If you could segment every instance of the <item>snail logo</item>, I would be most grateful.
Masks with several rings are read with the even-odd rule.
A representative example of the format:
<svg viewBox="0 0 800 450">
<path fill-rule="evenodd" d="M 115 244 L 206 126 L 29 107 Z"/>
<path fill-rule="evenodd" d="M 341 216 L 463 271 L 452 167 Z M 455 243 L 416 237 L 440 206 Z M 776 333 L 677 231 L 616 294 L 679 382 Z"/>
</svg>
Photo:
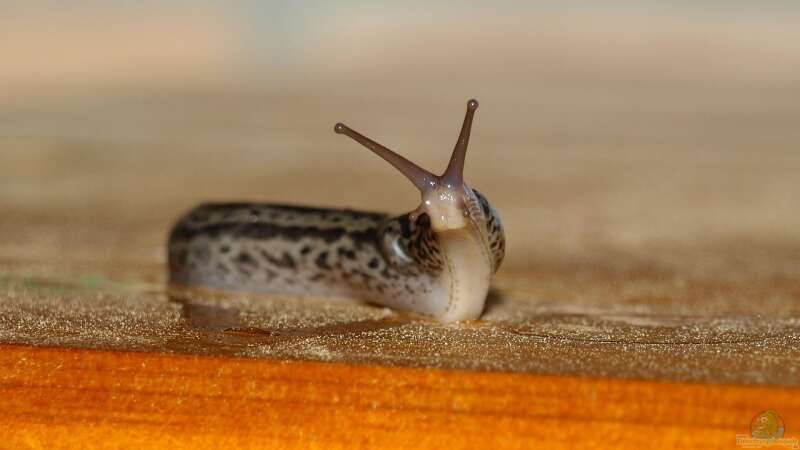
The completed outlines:
<svg viewBox="0 0 800 450">
<path fill-rule="evenodd" d="M 736 440 L 737 446 L 744 448 L 758 448 L 772 446 L 781 446 L 793 449 L 800 449 L 800 441 L 796 438 L 784 438 L 785 429 L 783 421 L 779 414 L 773 408 L 759 413 L 753 417 L 750 423 L 750 436 L 744 435 L 737 435 Z"/>
<path fill-rule="evenodd" d="M 785 429 L 781 418 L 775 410 L 770 409 L 756 415 L 752 420 L 750 424 L 750 433 L 753 438 L 762 439 L 768 439 L 783 438 Z"/>
</svg>

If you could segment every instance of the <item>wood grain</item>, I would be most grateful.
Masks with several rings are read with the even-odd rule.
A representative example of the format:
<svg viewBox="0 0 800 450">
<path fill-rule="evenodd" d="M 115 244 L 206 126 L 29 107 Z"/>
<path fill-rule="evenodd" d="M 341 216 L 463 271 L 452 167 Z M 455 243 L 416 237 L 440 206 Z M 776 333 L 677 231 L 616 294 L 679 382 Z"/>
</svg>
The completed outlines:
<svg viewBox="0 0 800 450">
<path fill-rule="evenodd" d="M 752 416 L 768 407 L 778 410 L 787 424 L 787 437 L 800 418 L 800 391 L 796 389 L 639 381 L 487 372 L 436 370 L 143 353 L 78 350 L 5 345 L 0 347 L 0 446 L 6 448 L 169 448 L 174 449 L 259 448 L 531 448 L 534 444 L 554 448 L 732 448 L 737 434 L 746 433 Z"/>
<path fill-rule="evenodd" d="M 211 56 L 194 71 L 190 57 L 234 43 L 215 32 L 213 48 L 200 49 L 208 34 L 202 9 L 172 25 L 176 10 L 156 14 L 164 23 L 142 36 L 140 16 L 114 19 L 103 6 L 64 16 L 51 7 L 3 11 L 4 40 L 0 119 L 0 448 L 532 448 L 734 448 L 755 414 L 771 407 L 783 416 L 788 437 L 800 436 L 800 187 L 798 45 L 795 11 L 759 7 L 759 14 L 728 7 L 695 9 L 557 8 L 488 9 L 440 11 L 435 26 L 404 8 L 401 21 L 389 10 L 302 13 L 336 18 L 335 28 L 313 19 L 309 37 L 292 26 L 294 56 L 275 59 L 259 39 L 257 58 Z M 334 304 L 324 300 L 174 291 L 166 287 L 165 239 L 175 219 L 196 204 L 209 201 L 278 202 L 403 213 L 418 205 L 418 194 L 386 164 L 332 132 L 334 122 L 345 121 L 431 171 L 444 168 L 469 97 L 481 100 L 465 169 L 467 182 L 490 198 L 505 222 L 509 251 L 481 321 L 446 326 L 365 305 Z M 181 58 L 151 58 L 171 49 L 141 44 L 158 40 L 180 43 Z M 207 81 L 208 60 L 225 66 Z M 296 69 L 295 76 L 279 71 L 281 59 Z M 115 36 L 108 42 L 63 37 Z M 67 58 L 52 52 L 68 43 Z"/>
</svg>

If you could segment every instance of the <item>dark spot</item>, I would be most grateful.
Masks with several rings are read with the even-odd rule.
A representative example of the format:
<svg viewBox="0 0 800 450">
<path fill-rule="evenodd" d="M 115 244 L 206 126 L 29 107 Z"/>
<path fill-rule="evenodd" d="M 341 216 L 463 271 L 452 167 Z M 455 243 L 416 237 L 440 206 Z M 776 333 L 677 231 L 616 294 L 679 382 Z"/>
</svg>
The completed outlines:
<svg viewBox="0 0 800 450">
<path fill-rule="evenodd" d="M 372 269 L 376 269 L 379 267 L 380 263 L 378 259 L 378 258 L 373 257 L 368 263 L 368 267 Z"/>
<path fill-rule="evenodd" d="M 306 255 L 311 252 L 312 248 L 310 246 L 306 245 L 302 247 L 300 251 L 301 255 Z"/>
<path fill-rule="evenodd" d="M 363 271 L 356 269 L 352 272 L 356 275 L 361 276 L 364 281 L 367 282 L 371 280 L 372 276 L 369 274 Z"/>
<path fill-rule="evenodd" d="M 245 266 L 250 266 L 257 267 L 259 264 L 249 253 L 245 252 L 240 252 L 236 258 L 236 262 L 240 265 Z"/>
<path fill-rule="evenodd" d="M 228 253 L 230 250 L 231 249 L 229 245 L 225 244 L 225 245 L 220 246 L 220 252 L 224 254 Z"/>
<path fill-rule="evenodd" d="M 352 260 L 355 260 L 357 257 L 356 253 L 351 249 L 344 247 L 339 247 L 337 250 L 339 256 Z"/>
<path fill-rule="evenodd" d="M 347 234 L 352 240 L 358 249 L 365 244 L 375 244 L 377 241 L 377 228 L 373 227 L 368 227 L 363 230 L 359 231 L 351 231 Z"/>
<path fill-rule="evenodd" d="M 325 275 L 322 273 L 317 273 L 315 274 L 308 279 L 311 281 L 317 281 L 321 280 L 325 278 Z"/>
<path fill-rule="evenodd" d="M 403 220 L 400 221 L 400 232 L 402 237 L 406 239 L 410 238 L 412 234 L 412 226 L 411 222 L 408 218 L 408 216 L 403 216 Z M 422 214 L 418 219 L 418 220 L 422 218 Z"/>
<path fill-rule="evenodd" d="M 263 249 L 259 251 L 263 257 L 270 263 L 276 267 L 292 269 L 296 268 L 296 264 L 294 260 L 290 254 L 285 251 L 280 258 L 275 257 Z"/>
<path fill-rule="evenodd" d="M 480 192 L 473 188 L 472 190 L 480 203 L 483 210 L 485 216 L 488 217 L 490 216 L 490 208 L 488 200 L 483 196 Z"/>
<path fill-rule="evenodd" d="M 388 279 L 392 279 L 396 278 L 396 275 L 392 274 L 389 270 L 388 266 L 381 270 L 380 275 L 384 278 Z"/>
<path fill-rule="evenodd" d="M 331 270 L 331 266 L 330 266 L 327 261 L 328 253 L 329 252 L 326 251 L 319 253 L 316 259 L 315 260 L 315 264 L 320 268 L 326 270 Z"/>
</svg>

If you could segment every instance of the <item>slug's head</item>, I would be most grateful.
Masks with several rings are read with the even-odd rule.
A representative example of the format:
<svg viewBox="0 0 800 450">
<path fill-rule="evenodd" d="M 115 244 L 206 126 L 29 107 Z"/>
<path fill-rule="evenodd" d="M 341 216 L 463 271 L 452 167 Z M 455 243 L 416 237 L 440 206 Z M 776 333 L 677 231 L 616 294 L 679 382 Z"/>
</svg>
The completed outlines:
<svg viewBox="0 0 800 450">
<path fill-rule="evenodd" d="M 336 123 L 335 132 L 339 134 L 345 134 L 366 147 L 391 164 L 402 173 L 421 191 L 421 205 L 410 214 L 412 221 L 424 213 L 429 216 L 432 228 L 438 232 L 463 228 L 473 225 L 483 224 L 487 219 L 476 195 L 463 181 L 464 162 L 474 115 L 479 103 L 474 99 L 468 101 L 466 114 L 459 137 L 446 170 L 440 175 L 436 175 L 422 168 L 398 154 L 353 130 L 341 123 Z"/>
</svg>

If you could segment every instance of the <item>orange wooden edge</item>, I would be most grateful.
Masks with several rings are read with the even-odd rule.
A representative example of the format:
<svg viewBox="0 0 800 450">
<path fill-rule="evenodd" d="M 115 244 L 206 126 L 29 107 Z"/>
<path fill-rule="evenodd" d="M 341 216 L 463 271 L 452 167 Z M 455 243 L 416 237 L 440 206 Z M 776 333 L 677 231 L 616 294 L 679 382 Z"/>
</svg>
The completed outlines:
<svg viewBox="0 0 800 450">
<path fill-rule="evenodd" d="M 785 421 L 787 437 L 800 437 L 800 389 L 700 384 L 469 371 L 401 368 L 309 362 L 0 345 L 0 448 L 159 448 L 182 449 L 252 448 L 529 448 L 541 446 L 552 448 L 736 448 L 736 434 L 746 434 L 752 417 L 764 409 L 776 409 Z"/>
</svg>

